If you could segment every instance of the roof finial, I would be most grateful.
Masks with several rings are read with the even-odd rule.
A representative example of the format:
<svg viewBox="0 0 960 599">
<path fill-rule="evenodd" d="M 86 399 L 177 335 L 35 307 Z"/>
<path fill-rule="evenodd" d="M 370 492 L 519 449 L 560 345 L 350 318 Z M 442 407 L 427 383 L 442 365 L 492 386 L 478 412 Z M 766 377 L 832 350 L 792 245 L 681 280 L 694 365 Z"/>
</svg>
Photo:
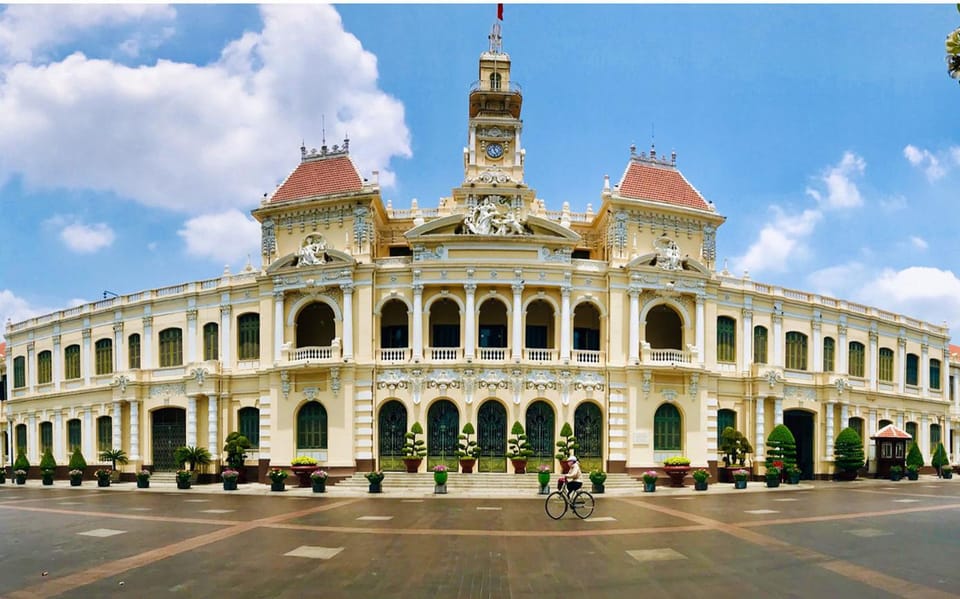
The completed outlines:
<svg viewBox="0 0 960 599">
<path fill-rule="evenodd" d="M 630 152 L 631 158 L 635 158 L 636 156 L 636 145 L 632 143 L 630 146 Z"/>
<path fill-rule="evenodd" d="M 498 54 L 502 53 L 502 46 L 501 27 L 499 22 L 495 22 L 491 28 L 491 32 L 488 37 L 489 43 L 489 52 L 493 54 Z"/>
</svg>

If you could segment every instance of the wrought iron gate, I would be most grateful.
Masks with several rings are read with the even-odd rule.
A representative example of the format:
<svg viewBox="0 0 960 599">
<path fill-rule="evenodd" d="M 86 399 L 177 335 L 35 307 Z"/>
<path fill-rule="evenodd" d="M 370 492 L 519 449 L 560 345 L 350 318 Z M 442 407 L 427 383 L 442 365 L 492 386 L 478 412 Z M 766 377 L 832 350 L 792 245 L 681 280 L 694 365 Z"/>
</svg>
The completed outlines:
<svg viewBox="0 0 960 599">
<path fill-rule="evenodd" d="M 547 466 L 552 472 L 554 463 L 555 437 L 555 418 L 553 408 L 547 403 L 543 401 L 536 401 L 527 409 L 525 430 L 530 448 L 534 453 L 528 460 L 527 469 L 535 471 L 542 465 Z"/>
<path fill-rule="evenodd" d="M 440 400 L 431 405 L 428 414 L 427 445 L 428 449 L 427 466 L 428 471 L 438 464 L 444 464 L 452 471 L 457 471 L 459 461 L 457 456 L 459 428 L 459 412 L 452 402 L 445 400 Z"/>
<path fill-rule="evenodd" d="M 507 431 L 506 410 L 499 402 L 490 400 L 484 403 L 478 411 L 478 445 L 480 449 L 480 456 L 478 462 L 478 472 L 506 472 L 506 457 Z"/>
<path fill-rule="evenodd" d="M 574 432 L 579 448 L 577 452 L 583 472 L 589 472 L 593 470 L 604 470 L 602 449 L 603 435 L 603 421 L 600 409 L 596 404 L 585 402 L 576 408 L 574 422 Z"/>
<path fill-rule="evenodd" d="M 407 411 L 402 403 L 395 400 L 387 401 L 381 408 L 378 421 L 379 459 L 379 465 L 382 470 L 397 471 L 404 471 L 404 465 L 402 460 L 403 450 L 407 428 Z"/>
<path fill-rule="evenodd" d="M 185 410 L 178 408 L 163 408 L 152 413 L 151 435 L 152 439 L 152 457 L 154 469 L 158 471 L 175 471 L 179 466 L 174 458 L 174 450 L 186 444 L 186 421 Z"/>
</svg>

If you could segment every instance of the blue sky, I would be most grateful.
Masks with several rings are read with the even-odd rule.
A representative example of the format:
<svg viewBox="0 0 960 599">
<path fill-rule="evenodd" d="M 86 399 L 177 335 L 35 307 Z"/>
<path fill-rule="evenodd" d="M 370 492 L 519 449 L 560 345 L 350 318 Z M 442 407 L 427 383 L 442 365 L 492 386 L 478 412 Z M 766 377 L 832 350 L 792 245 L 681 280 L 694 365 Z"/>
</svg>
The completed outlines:
<svg viewBox="0 0 960 599">
<path fill-rule="evenodd" d="M 462 149 L 466 142 L 467 94 L 496 11 L 495 5 L 153 5 L 12 5 L 0 8 L 0 324 L 100 298 L 104 290 L 125 293 L 220 275 L 226 264 L 236 273 L 250 257 L 258 267 L 259 228 L 248 214 L 298 163 L 300 142 L 319 147 L 324 124 L 328 145 L 351 137 L 351 153 L 365 175 L 379 169 L 384 199 L 403 209 L 416 197 L 421 206 L 433 206 L 462 180 Z M 598 206 L 604 174 L 616 182 L 626 166 L 631 145 L 676 153 L 683 174 L 728 219 L 718 232 L 719 265 L 759 281 L 861 302 L 960 330 L 960 255 L 956 232 L 960 217 L 960 86 L 946 75 L 944 39 L 960 22 L 954 5 L 506 5 L 502 47 L 513 59 L 513 79 L 522 86 L 527 181 L 550 208 Z"/>
</svg>

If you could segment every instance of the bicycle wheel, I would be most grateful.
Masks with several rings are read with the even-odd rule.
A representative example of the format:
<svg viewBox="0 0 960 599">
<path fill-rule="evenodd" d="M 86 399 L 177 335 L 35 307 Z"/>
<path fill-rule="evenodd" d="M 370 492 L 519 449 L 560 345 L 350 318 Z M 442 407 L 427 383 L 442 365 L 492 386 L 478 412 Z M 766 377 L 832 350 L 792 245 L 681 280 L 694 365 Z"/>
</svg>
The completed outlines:
<svg viewBox="0 0 960 599">
<path fill-rule="evenodd" d="M 584 519 L 588 517 L 593 513 L 595 506 L 595 501 L 592 495 L 586 491 L 579 491 L 573 498 L 571 501 L 573 511 L 579 518 Z"/>
<path fill-rule="evenodd" d="M 552 519 L 557 520 L 563 517 L 567 510 L 568 506 L 566 499 L 560 492 L 554 491 L 546 498 L 545 505 L 546 512 Z"/>
</svg>

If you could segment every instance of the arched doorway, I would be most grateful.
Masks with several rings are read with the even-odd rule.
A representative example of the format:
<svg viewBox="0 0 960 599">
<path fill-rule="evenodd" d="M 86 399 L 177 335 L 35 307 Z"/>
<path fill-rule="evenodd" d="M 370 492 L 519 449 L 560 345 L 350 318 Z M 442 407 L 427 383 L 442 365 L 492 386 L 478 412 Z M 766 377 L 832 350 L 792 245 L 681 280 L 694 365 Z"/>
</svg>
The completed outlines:
<svg viewBox="0 0 960 599">
<path fill-rule="evenodd" d="M 801 479 L 812 479 L 815 473 L 814 458 L 814 414 L 804 410 L 794 409 L 784 411 L 784 423 L 794 436 L 796 444 L 797 466 L 801 470 Z"/>
<path fill-rule="evenodd" d="M 428 410 L 427 445 L 428 452 L 427 461 L 427 470 L 431 471 L 433 467 L 439 464 L 444 464 L 452 471 L 457 472 L 459 461 L 457 456 L 459 428 L 459 414 L 455 405 L 448 400 L 440 400 L 433 403 Z"/>
<path fill-rule="evenodd" d="M 296 348 L 313 347 L 330 347 L 336 335 L 336 324 L 334 312 L 325 302 L 313 302 L 302 309 L 296 317 Z"/>
<path fill-rule="evenodd" d="M 589 472 L 593 470 L 605 470 L 603 462 L 602 446 L 603 438 L 603 420 L 600 408 L 592 402 L 584 402 L 576 408 L 574 418 L 574 434 L 580 447 L 576 452 L 584 472 Z"/>
<path fill-rule="evenodd" d="M 645 341 L 649 343 L 652 349 L 666 349 L 683 350 L 683 323 L 681 317 L 670 305 L 661 304 L 651 308 L 646 316 Z"/>
<path fill-rule="evenodd" d="M 401 402 L 396 400 L 391 400 L 384 403 L 379 412 L 378 425 L 378 452 L 380 469 L 387 471 L 405 471 L 405 466 L 403 462 L 403 449 L 405 442 L 405 435 L 407 431 L 407 410 Z"/>
<path fill-rule="evenodd" d="M 527 470 L 536 472 L 541 465 L 545 465 L 552 471 L 554 466 L 555 434 L 555 415 L 552 406 L 545 401 L 539 400 L 532 403 L 527 409 L 525 430 L 530 448 L 533 452 L 528 461 Z"/>
<path fill-rule="evenodd" d="M 488 400 L 481 405 L 478 411 L 477 441 L 480 452 L 478 467 L 478 472 L 506 472 L 507 421 L 506 410 L 502 404 L 494 400 Z"/>
<path fill-rule="evenodd" d="M 303 405 L 297 413 L 296 424 L 297 455 L 302 455 L 312 457 L 322 462 L 327 461 L 328 438 L 328 416 L 325 408 L 319 401 L 310 401 Z"/>
<path fill-rule="evenodd" d="M 172 471 L 177 469 L 178 465 L 174 457 L 174 451 L 178 448 L 186 445 L 186 411 L 181 408 L 170 407 L 156 410 L 151 413 L 152 459 L 154 470 L 163 471 Z"/>
</svg>

